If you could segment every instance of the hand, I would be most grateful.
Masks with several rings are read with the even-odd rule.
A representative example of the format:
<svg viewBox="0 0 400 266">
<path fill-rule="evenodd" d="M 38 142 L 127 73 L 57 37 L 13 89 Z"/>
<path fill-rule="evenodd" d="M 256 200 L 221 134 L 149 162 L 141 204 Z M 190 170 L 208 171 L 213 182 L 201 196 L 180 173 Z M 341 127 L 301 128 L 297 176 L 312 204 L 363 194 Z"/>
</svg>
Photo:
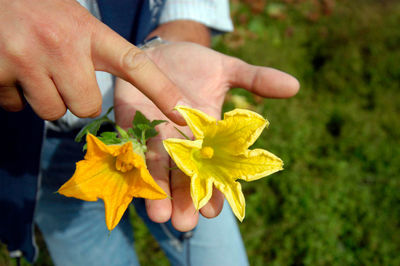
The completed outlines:
<svg viewBox="0 0 400 266">
<path fill-rule="evenodd" d="M 188 99 L 190 106 L 201 110 L 216 118 L 220 118 L 221 109 L 226 92 L 232 87 L 241 87 L 261 96 L 275 98 L 286 98 L 295 95 L 300 87 L 298 81 L 290 75 L 274 69 L 263 67 L 252 66 L 238 59 L 224 55 L 207 48 L 191 43 L 169 43 L 146 51 L 156 64 L 182 89 L 181 93 Z M 172 224 L 177 230 L 186 231 L 193 229 L 197 223 L 199 215 L 194 208 L 190 195 L 189 185 L 190 179 L 178 170 L 168 171 L 168 167 L 172 167 L 169 157 L 162 145 L 162 140 L 171 137 L 181 137 L 171 122 L 167 124 L 161 124 L 158 128 L 160 134 L 155 138 L 149 140 L 148 145 L 149 151 L 146 156 L 149 170 L 157 182 L 173 199 L 159 200 L 146 200 L 146 207 L 149 218 L 155 222 L 166 222 L 171 218 Z M 117 79 L 115 91 L 115 100 L 114 104 L 117 123 L 124 127 L 130 126 L 135 111 L 139 110 L 150 119 L 166 119 L 156 106 L 130 84 Z M 223 194 L 214 189 L 210 202 L 199 211 L 202 215 L 209 218 L 217 216 L 223 208 Z M 159 93 L 159 100 L 163 99 L 168 93 Z M 188 128 L 181 128 L 184 132 L 189 133 Z"/>
<path fill-rule="evenodd" d="M 87 10 L 74 0 L 0 0 L 0 107 L 10 111 L 19 111 L 24 107 L 24 97 L 39 116 L 47 120 L 54 120 L 60 118 L 68 108 L 71 112 L 80 117 L 96 116 L 100 113 L 101 105 L 101 96 L 96 80 L 94 70 L 107 71 L 132 83 L 156 104 L 162 112 L 174 121 L 181 124 L 185 124 L 182 118 L 172 110 L 178 101 L 182 100 L 179 90 L 142 51 L 125 40 L 90 14 Z M 164 98 L 157 97 L 161 92 L 165 93 Z"/>
</svg>

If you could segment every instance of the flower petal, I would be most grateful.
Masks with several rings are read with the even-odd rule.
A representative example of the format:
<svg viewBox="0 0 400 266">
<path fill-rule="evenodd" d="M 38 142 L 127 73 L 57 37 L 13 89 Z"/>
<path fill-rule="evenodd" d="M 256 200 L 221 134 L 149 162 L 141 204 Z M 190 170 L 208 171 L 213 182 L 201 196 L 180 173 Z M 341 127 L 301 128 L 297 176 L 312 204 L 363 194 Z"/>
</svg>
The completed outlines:
<svg viewBox="0 0 400 266">
<path fill-rule="evenodd" d="M 133 197 L 141 197 L 149 199 L 163 199 L 167 197 L 167 194 L 157 185 L 146 168 L 141 167 L 140 169 L 134 169 L 126 173 L 125 174 L 123 179 L 115 179 L 120 181 L 107 188 L 108 193 L 104 197 L 106 221 L 107 228 L 111 231 L 117 225 L 131 202 Z"/>
<path fill-rule="evenodd" d="M 120 149 L 120 145 L 107 145 L 105 144 L 95 136 L 90 133 L 86 135 L 87 149 L 87 151 L 85 155 L 85 159 L 88 160 L 99 159 L 110 154 L 112 154 L 116 151 Z"/>
<path fill-rule="evenodd" d="M 201 140 L 192 141 L 180 139 L 175 139 L 171 138 L 163 141 L 164 147 L 176 164 L 186 175 L 190 176 L 194 175 L 197 168 L 195 162 L 192 158 L 192 149 L 200 149 L 202 144 Z"/>
<path fill-rule="evenodd" d="M 205 132 L 209 127 L 213 125 L 215 126 L 216 122 L 215 118 L 212 117 L 198 110 L 190 108 L 186 106 L 176 106 L 175 108 L 184 118 L 191 130 L 196 139 L 200 139 L 204 138 Z"/>
<path fill-rule="evenodd" d="M 213 180 L 213 183 L 217 189 L 221 191 L 224 194 L 234 213 L 239 220 L 242 221 L 245 215 L 245 199 L 241 190 L 241 186 L 239 182 L 234 181 L 226 172 L 224 168 L 218 165 L 214 164 L 212 160 L 209 160 L 208 163 L 203 162 L 200 166 L 199 172 L 205 177 Z"/>
<path fill-rule="evenodd" d="M 118 224 L 129 205 L 132 200 L 132 196 L 126 194 L 127 186 L 121 181 L 118 185 L 113 187 L 113 195 L 109 195 L 104 197 L 105 211 L 105 218 L 107 227 L 110 231 L 114 229 L 117 224 Z"/>
<path fill-rule="evenodd" d="M 226 182 L 226 180 L 216 179 L 214 183 L 217 189 L 219 189 L 224 195 L 230 205 L 232 210 L 237 218 L 242 222 L 245 216 L 245 199 L 241 189 L 241 184 L 238 182 Z"/>
<path fill-rule="evenodd" d="M 196 210 L 198 210 L 204 206 L 210 199 L 212 195 L 213 186 L 213 178 L 209 177 L 205 177 L 198 174 L 194 174 L 191 178 L 190 189 L 192 199 Z"/>
<path fill-rule="evenodd" d="M 118 175 L 118 172 L 114 173 L 112 169 L 113 157 L 109 156 L 101 160 L 85 160 L 79 161 L 76 165 L 76 169 L 74 174 L 66 183 L 62 185 L 58 191 L 59 193 L 68 197 L 73 197 L 84 200 L 89 201 L 95 201 L 104 194 L 103 185 L 112 179 L 113 175 Z"/>
<path fill-rule="evenodd" d="M 135 169 L 130 172 L 126 177 L 128 180 L 129 185 L 131 189 L 127 192 L 131 195 L 135 197 L 139 197 L 143 198 L 156 200 L 159 199 L 163 199 L 167 197 L 167 195 L 162 189 L 155 181 L 150 174 L 147 168 L 141 168 L 139 169 Z"/>
<path fill-rule="evenodd" d="M 216 129 L 213 134 L 214 135 L 208 134 L 204 140 L 204 145 L 213 147 L 216 149 L 220 149 L 233 154 L 239 154 L 244 152 L 251 145 L 252 145 L 259 136 L 263 130 L 269 123 L 263 117 L 256 113 L 251 111 L 240 109 L 236 109 L 232 111 L 224 114 L 224 120 L 218 121 L 217 131 Z"/>
<path fill-rule="evenodd" d="M 223 152 L 216 154 L 210 162 L 212 165 L 217 165 L 219 169 L 219 173 L 225 178 L 233 180 L 240 179 L 247 181 L 253 181 L 276 172 L 282 170 L 283 163 L 282 160 L 273 154 L 265 150 L 261 149 L 255 149 L 253 150 L 248 150 L 242 154 L 234 155 Z"/>
</svg>

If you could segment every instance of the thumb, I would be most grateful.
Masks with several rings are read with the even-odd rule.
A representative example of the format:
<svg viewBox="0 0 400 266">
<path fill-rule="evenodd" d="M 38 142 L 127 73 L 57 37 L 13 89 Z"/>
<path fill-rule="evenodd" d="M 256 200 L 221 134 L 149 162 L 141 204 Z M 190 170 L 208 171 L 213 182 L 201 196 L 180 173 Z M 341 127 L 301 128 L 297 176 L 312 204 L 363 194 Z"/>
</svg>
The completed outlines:
<svg viewBox="0 0 400 266">
<path fill-rule="evenodd" d="M 228 57 L 227 60 L 228 61 L 227 68 L 229 80 L 232 87 L 240 87 L 264 97 L 273 98 L 288 98 L 293 96 L 298 92 L 300 85 L 297 79 L 287 73 L 271 68 L 251 65 L 243 61 L 236 58 Z"/>
<path fill-rule="evenodd" d="M 130 43 L 120 36 L 115 32 L 100 22 L 97 28 L 93 33 L 91 41 L 91 53 L 93 62 L 96 70 L 104 71 L 108 72 L 125 80 L 132 84 L 148 97 L 165 115 L 174 122 L 181 125 L 185 125 L 186 123 L 179 113 L 173 109 L 176 105 L 181 104 L 187 101 L 178 88 L 158 67 L 143 51 Z"/>
</svg>

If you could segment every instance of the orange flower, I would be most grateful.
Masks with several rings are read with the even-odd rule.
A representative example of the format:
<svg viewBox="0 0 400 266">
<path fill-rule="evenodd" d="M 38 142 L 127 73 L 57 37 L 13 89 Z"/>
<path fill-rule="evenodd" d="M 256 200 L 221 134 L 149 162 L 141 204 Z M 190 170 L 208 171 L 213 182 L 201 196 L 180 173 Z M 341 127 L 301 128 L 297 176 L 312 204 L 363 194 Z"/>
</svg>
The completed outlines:
<svg viewBox="0 0 400 266">
<path fill-rule="evenodd" d="M 77 163 L 75 173 L 57 192 L 68 197 L 73 197 L 87 201 L 95 201 L 99 198 L 103 199 L 105 206 L 105 216 L 107 228 L 111 231 L 119 222 L 121 218 L 131 201 L 133 197 L 140 197 L 150 199 L 162 199 L 167 197 L 166 193 L 159 187 L 150 174 L 148 170 L 144 158 L 139 154 L 143 154 L 139 150 L 135 152 L 134 145 L 131 141 L 117 145 L 106 145 L 92 134 L 88 134 L 86 138 L 87 144 L 87 152 L 83 160 Z"/>
</svg>

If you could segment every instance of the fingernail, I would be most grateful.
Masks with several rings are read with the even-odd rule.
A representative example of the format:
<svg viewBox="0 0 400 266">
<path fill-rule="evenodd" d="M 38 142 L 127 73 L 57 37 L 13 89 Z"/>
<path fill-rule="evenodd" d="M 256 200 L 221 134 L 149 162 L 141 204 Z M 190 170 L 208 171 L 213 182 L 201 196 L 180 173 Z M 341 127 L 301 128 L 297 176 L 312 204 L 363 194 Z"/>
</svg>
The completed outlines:
<svg viewBox="0 0 400 266">
<path fill-rule="evenodd" d="M 187 103 L 187 102 L 183 100 L 179 100 L 176 104 L 176 106 L 182 106 L 191 107 L 191 105 Z"/>
<path fill-rule="evenodd" d="M 176 118 L 174 122 L 175 122 L 179 125 L 183 126 L 186 125 L 186 122 L 181 114 L 175 109 L 173 109 L 172 112 L 175 117 Z M 190 106 L 187 102 L 183 100 L 179 100 L 176 104 L 175 108 L 176 107 L 179 106 L 183 106 L 190 107 Z"/>
</svg>

